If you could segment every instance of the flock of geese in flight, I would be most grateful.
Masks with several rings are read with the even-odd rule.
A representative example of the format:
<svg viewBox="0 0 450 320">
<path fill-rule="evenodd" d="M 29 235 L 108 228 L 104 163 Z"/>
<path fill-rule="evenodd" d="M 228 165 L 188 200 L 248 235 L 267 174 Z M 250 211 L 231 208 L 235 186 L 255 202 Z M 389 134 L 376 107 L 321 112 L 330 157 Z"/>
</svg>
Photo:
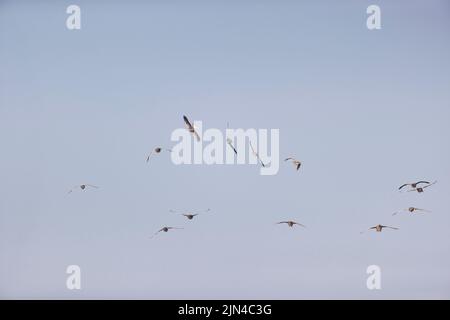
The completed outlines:
<svg viewBox="0 0 450 320">
<path fill-rule="evenodd" d="M 437 183 L 437 181 L 431 182 L 433 183 L 426 181 L 417 181 L 419 182 L 407 183 L 406 183 L 402 185 L 397 190 L 402 191 L 405 187 L 409 187 L 408 192 L 414 192 L 423 193 L 425 189 Z M 393 216 L 403 212 L 413 214 L 417 213 L 421 213 L 432 212 L 428 210 L 415 207 L 410 207 L 403 209 L 404 210 L 397 211 L 392 214 Z M 377 232 L 381 232 L 384 228 L 396 230 L 399 230 L 399 228 L 390 226 L 383 225 L 379 224 L 368 229 L 370 230 L 374 230 Z M 419 186 L 419 185 L 423 185 L 424 186 Z M 360 232 L 363 233 L 365 232 Z"/>
<path fill-rule="evenodd" d="M 397 190 L 401 191 L 408 187 L 407 192 L 412 192 L 423 193 L 427 187 L 428 188 L 437 183 L 437 181 L 431 182 L 422 180 L 417 182 L 407 183 L 400 186 Z M 200 141 L 200 137 L 194 126 L 184 114 L 183 118 L 186 128 L 197 141 Z M 192 220 L 198 215 L 210 212 L 212 210 L 208 209 L 204 211 L 196 213 L 188 212 L 180 212 L 169 210 L 169 212 L 183 216 L 188 220 Z M 419 213 L 426 213 L 431 211 L 415 207 L 409 207 L 393 213 L 393 216 L 403 212 L 412 214 Z M 149 162 L 152 156 L 159 154 L 163 151 L 172 152 L 172 150 L 160 147 L 156 147 L 147 155 L 146 162 Z M 383 229 L 388 229 L 399 230 L 399 228 L 385 225 L 378 224 L 378 225 L 369 228 L 368 231 L 374 230 L 381 233 Z M 162 232 L 168 233 L 171 230 L 179 230 L 184 228 L 168 226 L 164 226 L 152 235 L 150 239 Z M 88 188 L 98 189 L 100 187 L 90 184 L 81 184 L 74 187 L 67 192 L 70 193 L 78 189 L 85 190 Z M 300 170 L 302 162 L 292 157 L 288 157 L 283 161 L 292 163 L 296 171 Z M 295 221 L 289 220 L 285 221 L 276 222 L 277 225 L 285 224 L 289 227 L 300 226 L 306 229 L 306 226 Z M 265 167 L 266 165 L 262 160 L 250 141 L 249 145 L 253 153 L 256 157 L 261 166 Z M 227 143 L 236 155 L 238 152 L 231 139 L 227 138 Z M 361 234 L 365 232 L 362 230 Z"/>
</svg>

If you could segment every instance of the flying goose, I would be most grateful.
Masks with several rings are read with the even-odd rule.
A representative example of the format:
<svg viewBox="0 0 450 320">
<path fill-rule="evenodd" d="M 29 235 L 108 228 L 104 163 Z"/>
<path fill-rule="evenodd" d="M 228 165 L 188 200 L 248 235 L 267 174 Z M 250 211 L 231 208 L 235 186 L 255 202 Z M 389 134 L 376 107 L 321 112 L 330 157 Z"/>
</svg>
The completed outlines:
<svg viewBox="0 0 450 320">
<path fill-rule="evenodd" d="M 410 183 L 406 183 L 399 187 L 398 190 L 402 190 L 401 189 L 407 186 L 409 186 L 414 189 L 416 189 L 419 184 L 430 184 L 430 182 L 426 181 L 417 181 L 419 182 Z"/>
<path fill-rule="evenodd" d="M 159 147 L 157 147 L 155 148 L 149 153 L 147 157 L 146 162 L 149 162 L 150 158 L 152 154 L 158 154 L 162 152 L 163 148 Z M 170 149 L 163 149 L 165 150 L 169 152 L 171 152 L 171 150 Z"/>
<path fill-rule="evenodd" d="M 287 221 L 283 221 L 275 223 L 278 224 L 286 224 L 290 227 L 293 227 L 294 225 L 298 225 L 303 227 L 306 228 L 306 226 L 297 222 L 289 220 Z"/>
<path fill-rule="evenodd" d="M 225 140 L 227 140 L 227 144 L 231 147 L 236 155 L 237 155 L 237 151 L 233 144 L 233 143 L 232 139 L 228 138 Z M 229 128 L 229 124 L 227 122 L 227 129 Z"/>
<path fill-rule="evenodd" d="M 408 192 L 417 191 L 419 193 L 423 193 L 425 189 L 437 183 L 437 181 L 432 182 L 434 183 L 430 183 L 426 185 L 423 187 L 413 187 L 413 189 L 408 190 Z"/>
<path fill-rule="evenodd" d="M 170 210 L 171 213 L 176 213 L 181 215 L 185 217 L 189 220 L 191 220 L 195 217 L 203 213 L 206 213 L 210 211 L 210 209 L 205 210 L 204 212 L 200 213 L 194 213 L 196 214 L 192 213 L 180 213 L 173 210 Z"/>
<path fill-rule="evenodd" d="M 396 215 L 402 212 L 408 212 L 412 214 L 412 213 L 421 212 L 432 212 L 430 211 L 425 209 L 421 209 L 416 207 L 410 207 L 405 209 L 392 213 L 394 214 L 391 215 Z"/>
<path fill-rule="evenodd" d="M 250 146 L 253 153 L 257 158 L 260 163 L 261 163 L 262 167 L 265 167 L 265 165 L 260 158 L 259 155 L 254 149 L 250 140 Z"/>
<path fill-rule="evenodd" d="M 231 139 L 229 138 L 227 138 L 227 143 L 233 150 L 236 155 L 237 155 L 237 151 L 235 147 L 234 148 L 233 143 Z"/>
<path fill-rule="evenodd" d="M 294 166 L 298 172 L 298 170 L 299 170 L 302 164 L 301 161 L 295 159 L 295 158 L 290 157 L 288 158 L 287 158 L 283 161 L 291 161 Z"/>
<path fill-rule="evenodd" d="M 88 184 L 83 184 L 75 186 L 73 188 L 68 191 L 68 193 L 72 193 L 75 189 L 81 188 L 79 189 L 84 190 L 88 187 L 94 188 L 98 189 L 99 187 L 94 185 Z"/>
<path fill-rule="evenodd" d="M 159 230 L 154 234 L 149 238 L 152 238 L 154 237 L 161 232 L 168 232 L 169 230 L 182 229 L 184 228 L 170 227 L 166 227 L 168 226 L 164 227 Z"/>
<path fill-rule="evenodd" d="M 382 232 L 382 229 L 387 228 L 393 229 L 395 230 L 399 230 L 399 229 L 394 227 L 382 225 L 378 224 L 380 225 L 377 225 L 368 229 L 369 230 L 376 230 L 376 232 Z M 365 232 L 360 232 L 363 233 Z"/>
<path fill-rule="evenodd" d="M 187 127 L 187 130 L 195 137 L 197 141 L 200 141 L 200 137 L 193 126 L 185 115 L 183 115 L 183 118 L 185 123 Z"/>
</svg>

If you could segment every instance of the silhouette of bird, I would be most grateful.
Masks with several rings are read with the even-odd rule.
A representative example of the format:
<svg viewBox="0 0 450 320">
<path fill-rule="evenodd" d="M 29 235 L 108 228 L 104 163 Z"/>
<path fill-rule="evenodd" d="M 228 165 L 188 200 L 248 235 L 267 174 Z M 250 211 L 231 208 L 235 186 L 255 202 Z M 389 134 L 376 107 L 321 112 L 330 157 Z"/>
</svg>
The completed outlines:
<svg viewBox="0 0 450 320">
<path fill-rule="evenodd" d="M 408 186 L 409 186 L 414 189 L 420 184 L 430 184 L 430 182 L 426 181 L 417 181 L 419 182 L 410 183 L 406 183 L 404 184 L 398 188 L 400 190 L 405 187 Z"/>
<path fill-rule="evenodd" d="M 275 223 L 277 224 L 286 224 L 290 227 L 292 227 L 296 225 L 302 226 L 302 227 L 306 228 L 306 226 L 297 222 L 289 220 L 290 221 L 283 221 Z"/>
<path fill-rule="evenodd" d="M 184 114 L 183 118 L 189 132 L 195 137 L 197 141 L 200 141 L 200 137 L 196 131 L 194 127 L 190 122 L 186 116 Z"/>
<path fill-rule="evenodd" d="M 88 184 L 82 184 L 80 185 L 74 186 L 73 188 L 68 191 L 68 193 L 72 193 L 75 189 L 81 188 L 79 189 L 84 190 L 88 187 L 89 187 L 97 189 L 100 187 L 94 185 Z"/>
<path fill-rule="evenodd" d="M 395 212 L 392 214 L 393 216 L 398 214 L 402 212 L 408 212 L 412 214 L 412 213 L 427 212 L 432 212 L 430 211 L 425 209 L 421 209 L 416 207 L 411 207 Z"/>
<path fill-rule="evenodd" d="M 150 158 L 152 155 L 153 154 L 158 154 L 162 152 L 164 150 L 169 151 L 167 152 L 171 152 L 171 150 L 169 149 L 164 149 L 160 147 L 157 147 L 153 149 L 147 157 L 146 162 L 149 162 Z"/>
<path fill-rule="evenodd" d="M 195 217 L 201 214 L 206 213 L 210 211 L 210 209 L 205 210 L 204 212 L 200 213 L 180 213 L 173 210 L 170 210 L 171 213 L 174 213 L 179 214 L 185 217 L 189 220 L 191 220 Z"/>
<path fill-rule="evenodd" d="M 170 227 L 164 226 L 166 227 L 164 227 L 159 230 L 154 234 L 149 238 L 151 238 L 155 237 L 157 235 L 161 232 L 169 232 L 167 231 L 172 230 L 179 229 L 177 230 L 182 229 L 184 228 Z"/>
<path fill-rule="evenodd" d="M 288 158 L 287 158 L 283 161 L 291 161 L 294 166 L 298 172 L 298 170 L 299 170 L 302 164 L 301 161 L 295 159 L 295 158 L 290 157 Z"/>
<path fill-rule="evenodd" d="M 262 166 L 263 167 L 265 167 L 265 165 L 260 158 L 259 155 L 254 149 L 250 140 L 250 146 L 253 153 L 255 155 Z"/>
</svg>

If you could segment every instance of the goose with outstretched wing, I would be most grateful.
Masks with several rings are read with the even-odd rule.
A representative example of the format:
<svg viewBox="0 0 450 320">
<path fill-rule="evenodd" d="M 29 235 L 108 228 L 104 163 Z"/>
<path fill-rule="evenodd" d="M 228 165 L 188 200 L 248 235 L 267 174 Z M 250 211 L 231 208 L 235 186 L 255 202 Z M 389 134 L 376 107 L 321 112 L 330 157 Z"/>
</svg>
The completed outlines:
<svg viewBox="0 0 450 320">
<path fill-rule="evenodd" d="M 175 213 L 181 215 L 185 217 L 189 220 L 191 220 L 195 217 L 201 214 L 205 213 L 210 212 L 210 209 L 208 209 L 200 213 L 194 213 L 188 212 L 182 213 L 184 212 L 179 212 L 172 210 L 168 210 L 172 213 Z"/>
<path fill-rule="evenodd" d="M 395 230 L 399 230 L 399 228 L 388 226 L 379 224 L 377 225 L 372 227 L 367 230 L 371 231 L 369 230 L 375 230 L 377 232 L 383 232 L 381 231 L 385 228 L 387 228 Z M 360 232 L 363 233 L 365 232 Z"/>
<path fill-rule="evenodd" d="M 232 149 L 237 156 L 237 151 L 234 145 L 233 146 L 233 142 L 232 139 L 227 137 L 226 142 L 227 140 L 227 143 Z M 227 130 L 229 127 L 229 123 L 227 123 Z"/>
<path fill-rule="evenodd" d="M 423 193 L 425 189 L 437 183 L 437 181 L 432 182 L 434 183 L 430 183 L 422 187 L 418 187 L 416 184 L 416 187 L 412 187 L 414 188 L 407 191 L 409 192 L 413 192 L 415 191 L 419 193 Z"/>
<path fill-rule="evenodd" d="M 161 147 L 155 147 L 148 155 L 146 159 L 147 164 L 148 163 L 152 155 L 160 154 L 163 150 L 165 150 L 169 152 L 172 152 L 172 150 L 168 149 L 164 149 Z"/>
<path fill-rule="evenodd" d="M 278 224 L 286 224 L 290 227 L 295 227 L 293 226 L 298 225 L 302 227 L 306 228 L 306 226 L 297 222 L 290 220 L 286 221 L 283 221 L 275 223 Z"/>
<path fill-rule="evenodd" d="M 302 164 L 301 161 L 298 160 L 292 157 L 289 157 L 284 160 L 285 161 L 291 161 L 297 171 L 299 170 Z"/>
<path fill-rule="evenodd" d="M 420 184 L 430 184 L 430 182 L 426 181 L 417 181 L 419 182 L 407 183 L 406 183 L 400 186 L 398 189 L 401 190 L 405 187 L 409 186 L 414 189 Z"/>
<path fill-rule="evenodd" d="M 184 115 L 183 114 L 183 118 L 186 125 L 188 131 L 195 137 L 197 141 L 200 141 L 200 137 L 196 131 L 194 126 L 191 123 L 188 118 Z"/>
<path fill-rule="evenodd" d="M 251 140 L 250 143 L 249 142 L 252 151 L 253 153 L 256 157 L 262 166 L 263 167 L 267 166 L 263 163 L 263 162 L 259 156 L 259 155 L 255 150 L 252 145 Z"/>
<path fill-rule="evenodd" d="M 179 230 L 184 228 L 172 227 L 168 227 L 166 226 L 162 228 L 152 235 L 150 238 L 152 238 L 159 234 L 161 232 L 168 232 L 170 230 Z"/>
<path fill-rule="evenodd" d="M 417 213 L 421 213 L 432 212 L 428 210 L 415 207 L 408 207 L 410 208 L 406 208 L 399 211 L 395 212 L 392 214 L 393 216 L 403 212 L 412 213 L 410 214 Z"/>
<path fill-rule="evenodd" d="M 74 191 L 79 188 L 79 189 L 84 190 L 89 187 L 89 188 L 93 188 L 98 189 L 99 187 L 94 185 L 88 184 L 82 184 L 80 185 L 74 186 L 73 188 L 68 191 L 68 193 L 72 193 Z"/>
</svg>

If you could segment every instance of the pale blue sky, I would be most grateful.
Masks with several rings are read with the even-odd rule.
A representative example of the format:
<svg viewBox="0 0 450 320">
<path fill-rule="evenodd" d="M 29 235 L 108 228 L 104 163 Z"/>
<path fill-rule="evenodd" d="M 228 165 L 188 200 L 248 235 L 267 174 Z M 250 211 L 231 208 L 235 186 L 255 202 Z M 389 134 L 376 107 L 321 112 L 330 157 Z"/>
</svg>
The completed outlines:
<svg viewBox="0 0 450 320">
<path fill-rule="evenodd" d="M 350 298 L 450 298 L 450 186 L 450 154 L 448 144 L 450 133 L 450 6 L 448 1 L 354 1 L 189 1 L 129 1 L 125 3 L 105 1 L 0 1 L 0 297 L 5 298 Z M 260 176 L 258 166 L 173 166 L 167 153 L 145 164 L 146 153 L 155 145 L 170 145 L 170 133 L 183 125 L 182 114 L 203 122 L 204 128 L 225 128 L 227 121 L 234 127 L 280 129 L 281 157 L 295 155 L 305 164 L 299 174 L 283 162 L 277 176 Z M 396 189 L 400 184 L 419 179 L 440 180 L 423 194 L 399 194 Z M 82 30 L 69 32 L 65 26 L 67 5 L 80 4 L 82 12 Z M 65 268 L 74 263 L 82 269 L 82 291 L 67 291 Z M 382 268 L 382 291 L 369 291 L 366 287 L 366 268 L 373 263 Z M 371 4 L 381 5 L 382 30 L 370 31 L 366 28 L 366 7 Z M 167 212 L 171 209 L 200 210 L 210 207 L 213 212 L 191 222 Z M 410 206 L 423 207 L 434 211 L 428 215 L 391 217 L 393 211 Z M 397 226 L 401 230 L 359 235 L 361 230 L 379 223 Z M 100 190 L 65 194 L 71 186 L 87 182 L 101 186 Z M 282 219 L 296 219 L 309 227 L 295 230 L 273 224 Z M 166 224 L 185 228 L 150 240 L 148 236 Z"/>
</svg>

